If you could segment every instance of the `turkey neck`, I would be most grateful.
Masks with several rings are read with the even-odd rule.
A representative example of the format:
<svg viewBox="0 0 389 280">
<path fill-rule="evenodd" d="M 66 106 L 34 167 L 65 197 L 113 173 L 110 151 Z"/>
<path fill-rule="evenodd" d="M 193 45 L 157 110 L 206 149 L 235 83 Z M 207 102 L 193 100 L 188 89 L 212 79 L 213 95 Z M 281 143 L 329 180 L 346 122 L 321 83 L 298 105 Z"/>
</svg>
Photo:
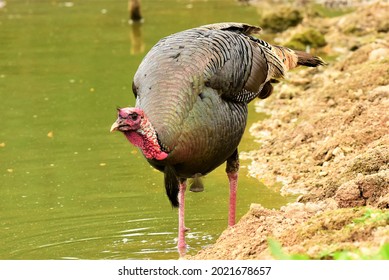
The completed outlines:
<svg viewBox="0 0 389 280">
<path fill-rule="evenodd" d="M 142 152 L 147 159 L 152 159 L 161 160 L 165 159 L 168 155 L 167 153 L 161 150 L 155 130 L 149 121 L 145 118 L 141 121 L 141 125 L 139 129 L 135 131 L 129 131 L 124 133 L 127 139 L 134 145 L 140 148 Z"/>
</svg>

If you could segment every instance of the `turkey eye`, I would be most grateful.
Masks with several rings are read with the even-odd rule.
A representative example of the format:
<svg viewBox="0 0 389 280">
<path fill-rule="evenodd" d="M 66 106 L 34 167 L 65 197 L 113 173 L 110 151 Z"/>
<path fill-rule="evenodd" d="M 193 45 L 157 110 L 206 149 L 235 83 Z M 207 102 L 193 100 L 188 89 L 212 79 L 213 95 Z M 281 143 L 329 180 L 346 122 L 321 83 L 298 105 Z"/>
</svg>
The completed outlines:
<svg viewBox="0 0 389 280">
<path fill-rule="evenodd" d="M 137 120 L 138 116 L 138 114 L 136 113 L 131 114 L 130 116 L 133 121 Z"/>
</svg>

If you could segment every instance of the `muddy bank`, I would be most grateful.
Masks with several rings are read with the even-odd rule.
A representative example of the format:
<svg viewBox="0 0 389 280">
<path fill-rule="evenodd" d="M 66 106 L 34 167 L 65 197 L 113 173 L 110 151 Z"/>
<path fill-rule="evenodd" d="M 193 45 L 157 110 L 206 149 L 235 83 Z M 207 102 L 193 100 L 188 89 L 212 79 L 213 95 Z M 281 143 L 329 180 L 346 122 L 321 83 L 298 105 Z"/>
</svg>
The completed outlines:
<svg viewBox="0 0 389 280">
<path fill-rule="evenodd" d="M 329 65 L 315 69 L 299 69 L 289 74 L 283 82 L 276 85 L 272 97 L 256 103 L 257 110 L 269 114 L 269 118 L 252 126 L 250 130 L 259 144 L 258 150 L 240 155 L 252 161 L 249 167 L 249 174 L 269 186 L 282 183 L 281 193 L 286 194 L 299 194 L 297 201 L 278 210 L 266 209 L 259 205 L 252 205 L 250 211 L 232 228 L 227 229 L 213 245 L 199 252 L 193 259 L 266 259 L 275 257 L 268 251 L 268 237 L 278 240 L 287 254 L 303 253 L 312 258 L 331 258 L 335 252 L 345 250 L 373 254 L 384 244 L 389 242 L 389 53 L 389 30 L 389 4 L 376 3 L 337 18 L 325 18 L 306 16 L 301 24 L 280 34 L 276 40 L 281 44 L 287 42 L 292 36 L 308 27 L 317 29 L 325 36 L 326 44 L 321 50 L 328 56 Z"/>
</svg>

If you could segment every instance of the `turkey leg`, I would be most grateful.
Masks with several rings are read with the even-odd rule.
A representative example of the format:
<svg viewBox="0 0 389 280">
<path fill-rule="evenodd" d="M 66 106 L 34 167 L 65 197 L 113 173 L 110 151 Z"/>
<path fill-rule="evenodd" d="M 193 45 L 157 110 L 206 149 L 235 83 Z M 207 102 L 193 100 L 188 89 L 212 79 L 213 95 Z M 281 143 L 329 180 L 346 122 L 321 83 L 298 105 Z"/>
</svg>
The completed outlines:
<svg viewBox="0 0 389 280">
<path fill-rule="evenodd" d="M 230 194 L 229 201 L 229 209 L 228 222 L 228 226 L 232 226 L 235 225 L 236 209 L 236 197 L 237 193 L 238 177 L 239 163 L 239 159 L 238 150 L 236 149 L 232 155 L 227 159 L 226 171 L 229 181 Z"/>
<path fill-rule="evenodd" d="M 181 257 L 185 256 L 186 252 L 185 232 L 188 230 L 185 226 L 184 216 L 185 210 L 185 199 L 186 183 L 186 179 L 182 179 L 181 181 L 180 179 L 179 190 L 179 215 L 178 219 L 179 223 L 178 236 L 178 251 Z"/>
</svg>

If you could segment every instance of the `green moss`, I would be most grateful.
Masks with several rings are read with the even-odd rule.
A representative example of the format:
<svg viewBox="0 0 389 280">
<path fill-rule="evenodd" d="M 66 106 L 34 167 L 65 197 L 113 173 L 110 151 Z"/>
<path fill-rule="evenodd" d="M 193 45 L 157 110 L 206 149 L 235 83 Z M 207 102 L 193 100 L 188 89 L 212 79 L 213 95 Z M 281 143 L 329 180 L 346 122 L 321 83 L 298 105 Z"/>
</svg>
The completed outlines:
<svg viewBox="0 0 389 280">
<path fill-rule="evenodd" d="M 389 260 L 389 243 L 385 243 L 387 244 L 382 245 L 378 251 L 369 253 L 364 253 L 359 250 L 345 250 L 337 251 L 333 253 L 328 255 L 330 257 L 335 260 L 353 260 L 357 259 L 362 260 Z"/>
<path fill-rule="evenodd" d="M 326 242 L 330 241 L 331 242 L 339 240 L 340 236 L 345 235 L 345 233 L 341 231 L 345 228 L 345 226 L 353 222 L 353 220 L 364 215 L 364 210 L 356 208 L 354 209 L 338 209 L 331 211 L 327 211 L 307 221 L 306 225 L 301 227 L 297 231 L 297 236 L 300 241 L 311 240 L 314 236 L 320 240 L 321 236 L 326 239 Z M 341 239 L 345 239 L 342 236 Z"/>
<path fill-rule="evenodd" d="M 384 225 L 389 224 L 389 212 L 386 212 L 382 210 L 376 209 L 371 209 L 367 208 L 363 216 L 355 219 L 353 221 L 354 224 L 358 224 L 363 223 L 368 225 L 373 224 L 382 224 Z"/>
<path fill-rule="evenodd" d="M 351 35 L 361 36 L 366 34 L 366 31 L 362 28 L 353 24 L 352 24 L 343 28 L 343 32 L 346 34 Z"/>
<path fill-rule="evenodd" d="M 290 40 L 290 41 L 285 44 L 288 47 L 294 49 L 304 50 L 307 46 L 309 46 L 313 48 L 319 48 L 324 46 L 328 43 L 326 43 L 324 35 L 319 32 L 319 31 L 315 29 L 310 28 L 308 29 L 307 29 L 302 32 L 295 34 Z"/>
<path fill-rule="evenodd" d="M 283 248 L 275 240 L 268 240 L 269 248 L 273 256 L 278 259 L 302 259 L 306 258 L 315 259 L 389 259 L 389 245 L 384 245 L 378 251 L 377 243 L 373 241 L 373 235 L 379 228 L 381 232 L 379 236 L 386 236 L 389 232 L 389 211 L 385 210 L 362 207 L 360 208 L 345 208 L 327 211 L 315 216 L 291 231 L 285 233 L 286 238 L 280 237 L 280 240 L 287 240 L 288 248 Z M 356 240 L 365 244 L 362 252 L 355 243 Z M 314 247 L 317 247 L 314 251 L 310 250 Z M 297 243 L 300 246 L 294 247 Z M 309 255 L 305 253 L 310 251 Z"/>
<path fill-rule="evenodd" d="M 301 22 L 303 18 L 302 14 L 298 10 L 288 7 L 283 7 L 275 11 L 265 14 L 264 14 L 260 22 L 260 25 L 262 28 L 271 32 L 282 32 L 290 27 L 295 26 Z"/>
<path fill-rule="evenodd" d="M 328 18 L 338 17 L 352 12 L 356 9 L 352 8 L 329 8 L 323 5 L 317 4 L 315 4 L 311 6 L 312 13 L 313 12 L 322 17 L 330 17 Z"/>
<path fill-rule="evenodd" d="M 389 260 L 389 243 L 385 243 L 378 248 L 371 239 L 374 233 L 380 227 L 382 237 L 389 234 L 387 227 L 389 224 L 389 210 L 384 210 L 361 207 L 362 208 L 346 208 L 327 211 L 312 218 L 307 222 L 294 229 L 295 235 L 293 243 L 288 242 L 288 246 L 292 247 L 283 247 L 281 242 L 271 239 L 268 240 L 269 250 L 275 259 L 291 260 L 306 259 L 323 259 L 346 260 L 352 259 L 373 260 Z M 356 247 L 355 241 L 362 242 L 366 241 L 363 250 Z M 306 253 L 314 246 L 319 246 L 320 249 L 308 254 Z M 294 244 L 299 244 L 297 252 L 292 249 Z M 288 237 L 294 234 L 289 232 Z M 371 243 L 371 249 L 368 248 Z M 281 236 L 280 240 L 284 239 Z"/>
<path fill-rule="evenodd" d="M 308 260 L 309 258 L 309 256 L 301 254 L 289 254 L 285 253 L 283 249 L 281 244 L 277 241 L 274 239 L 270 238 L 267 240 L 270 251 L 272 255 L 275 259 L 284 260 Z"/>
<path fill-rule="evenodd" d="M 380 247 L 378 251 L 369 253 L 365 253 L 360 250 L 353 249 L 349 250 L 341 250 L 326 254 L 324 254 L 318 259 L 325 260 L 323 259 L 330 260 L 389 260 L 389 243 L 385 243 Z M 285 254 L 284 259 L 289 259 L 293 260 L 300 259 L 316 259 L 303 254 L 290 254 L 292 255 Z M 273 255 L 275 258 L 277 256 Z"/>
</svg>

